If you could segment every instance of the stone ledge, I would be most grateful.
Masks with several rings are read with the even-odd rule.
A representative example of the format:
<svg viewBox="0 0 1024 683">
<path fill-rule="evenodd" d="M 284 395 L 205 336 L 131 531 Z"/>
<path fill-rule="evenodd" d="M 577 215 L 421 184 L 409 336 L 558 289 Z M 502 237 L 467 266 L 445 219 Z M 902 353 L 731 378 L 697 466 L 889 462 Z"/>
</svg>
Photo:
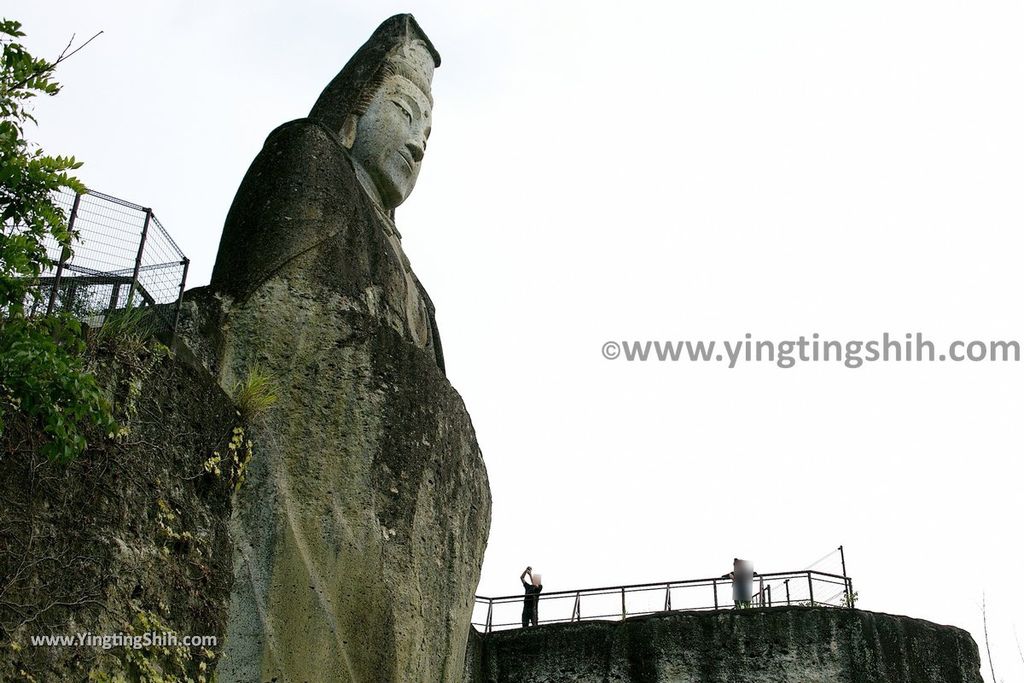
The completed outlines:
<svg viewBox="0 0 1024 683">
<path fill-rule="evenodd" d="M 485 634 L 471 633 L 467 655 L 466 683 L 534 683 L 563 681 L 613 683 L 981 683 L 979 650 L 968 632 L 914 618 L 858 610 L 812 607 L 778 607 L 761 609 L 678 612 L 631 618 L 624 621 L 559 624 Z"/>
</svg>

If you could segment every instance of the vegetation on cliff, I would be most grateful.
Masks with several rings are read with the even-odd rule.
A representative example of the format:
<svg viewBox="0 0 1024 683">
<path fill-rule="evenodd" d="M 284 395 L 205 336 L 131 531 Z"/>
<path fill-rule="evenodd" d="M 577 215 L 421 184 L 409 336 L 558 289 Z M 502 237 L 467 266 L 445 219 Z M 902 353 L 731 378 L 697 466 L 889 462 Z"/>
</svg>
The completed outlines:
<svg viewBox="0 0 1024 683">
<path fill-rule="evenodd" d="M 32 56 L 18 40 L 24 36 L 19 22 L 5 19 L 0 20 L 0 241 L 0 435 L 4 431 L 10 415 L 18 412 L 33 418 L 47 438 L 40 449 L 50 460 L 69 462 L 86 448 L 85 425 L 96 427 L 99 434 L 112 436 L 119 429 L 111 414 L 109 401 L 86 366 L 81 324 L 66 313 L 32 319 L 25 317 L 25 303 L 38 296 L 34 282 L 52 262 L 45 249 L 51 240 L 66 253 L 70 253 L 75 237 L 62 210 L 55 204 L 54 193 L 62 188 L 84 193 L 84 185 L 69 173 L 82 165 L 73 157 L 49 156 L 25 138 L 26 125 L 36 122 L 29 107 L 35 96 L 56 96 L 61 86 L 52 78 L 57 65 L 72 55 L 67 50 L 52 62 Z"/>
<path fill-rule="evenodd" d="M 221 476 L 206 466 L 213 453 L 250 452 L 237 406 L 205 369 L 189 364 L 137 328 L 107 329 L 89 337 L 87 366 L 95 371 L 99 386 L 113 398 L 115 416 L 124 427 L 119 439 L 104 439 L 93 426 L 82 427 L 89 445 L 72 463 L 53 463 L 40 453 L 49 438 L 29 415 L 13 414 L 0 441 L 0 603 L 0 681 L 208 681 L 221 648 L 232 579 L 232 550 L 228 535 L 232 493 L 243 471 L 234 463 Z M 61 647 L 32 642 L 42 636 L 142 637 L 171 634 L 180 644 L 104 647 L 94 642 Z M 186 636 L 216 636 L 217 644 L 184 648 L 180 639 Z"/>
</svg>

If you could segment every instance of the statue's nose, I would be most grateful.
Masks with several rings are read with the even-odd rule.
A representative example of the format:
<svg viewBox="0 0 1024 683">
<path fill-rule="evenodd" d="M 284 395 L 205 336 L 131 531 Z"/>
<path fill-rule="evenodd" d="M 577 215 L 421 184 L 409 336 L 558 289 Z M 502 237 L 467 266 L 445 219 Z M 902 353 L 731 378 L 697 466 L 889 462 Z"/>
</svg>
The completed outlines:
<svg viewBox="0 0 1024 683">
<path fill-rule="evenodd" d="M 406 144 L 407 151 L 408 150 L 415 162 L 420 162 L 424 155 L 424 150 L 421 144 L 410 142 Z"/>
</svg>

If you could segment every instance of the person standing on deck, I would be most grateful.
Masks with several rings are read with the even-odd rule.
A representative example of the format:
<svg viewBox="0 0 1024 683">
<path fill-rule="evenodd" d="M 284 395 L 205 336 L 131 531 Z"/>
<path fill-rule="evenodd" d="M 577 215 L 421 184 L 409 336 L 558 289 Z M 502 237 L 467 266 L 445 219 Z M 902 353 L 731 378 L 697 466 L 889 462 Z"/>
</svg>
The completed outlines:
<svg viewBox="0 0 1024 683">
<path fill-rule="evenodd" d="M 525 590 L 524 604 L 522 618 L 522 626 L 525 628 L 531 625 L 538 626 L 538 611 L 539 595 L 543 588 L 540 574 L 533 574 L 532 567 L 528 566 L 521 575 L 520 579 Z M 526 576 L 530 576 L 530 583 L 525 580 Z"/>
<path fill-rule="evenodd" d="M 723 576 L 723 578 L 731 579 L 733 583 L 733 598 L 735 609 L 750 608 L 753 592 L 753 577 L 757 575 L 752 569 L 752 563 L 734 557 L 734 564 L 733 571 Z"/>
</svg>

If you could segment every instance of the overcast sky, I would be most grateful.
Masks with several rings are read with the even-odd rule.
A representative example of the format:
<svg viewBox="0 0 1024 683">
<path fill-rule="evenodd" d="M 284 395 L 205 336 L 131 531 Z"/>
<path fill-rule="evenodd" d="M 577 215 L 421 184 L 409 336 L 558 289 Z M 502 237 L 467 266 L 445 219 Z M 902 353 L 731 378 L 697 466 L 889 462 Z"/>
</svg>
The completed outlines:
<svg viewBox="0 0 1024 683">
<path fill-rule="evenodd" d="M 305 115 L 324 86 L 386 16 L 412 11 L 443 56 L 434 80 L 434 130 L 417 189 L 397 214 L 407 253 L 435 303 L 451 381 L 470 409 L 488 468 L 495 506 L 480 594 L 514 594 L 526 563 L 543 573 L 546 590 L 721 575 L 739 555 L 763 572 L 799 569 L 843 543 L 863 608 L 967 627 L 983 649 L 980 602 L 986 594 L 996 673 L 1007 681 L 1024 679 L 1015 633 L 1024 636 L 1021 449 L 1024 376 L 1021 363 L 800 363 L 786 370 L 769 363 L 632 362 L 602 358 L 602 343 L 612 340 L 783 340 L 820 333 L 822 339 L 863 340 L 921 332 L 943 350 L 952 340 L 1021 340 L 1024 238 L 1024 5 L 1019 2 L 719 2 L 653 3 L 307 2 L 93 2 L 14 0 L 3 12 L 23 22 L 31 51 L 53 58 L 71 37 L 105 33 L 60 69 L 63 93 L 38 105 L 36 138 L 49 153 L 73 154 L 86 163 L 79 175 L 90 187 L 152 208 L 192 261 L 189 286 L 207 284 L 225 214 L 245 170 L 274 126 Z"/>
</svg>

